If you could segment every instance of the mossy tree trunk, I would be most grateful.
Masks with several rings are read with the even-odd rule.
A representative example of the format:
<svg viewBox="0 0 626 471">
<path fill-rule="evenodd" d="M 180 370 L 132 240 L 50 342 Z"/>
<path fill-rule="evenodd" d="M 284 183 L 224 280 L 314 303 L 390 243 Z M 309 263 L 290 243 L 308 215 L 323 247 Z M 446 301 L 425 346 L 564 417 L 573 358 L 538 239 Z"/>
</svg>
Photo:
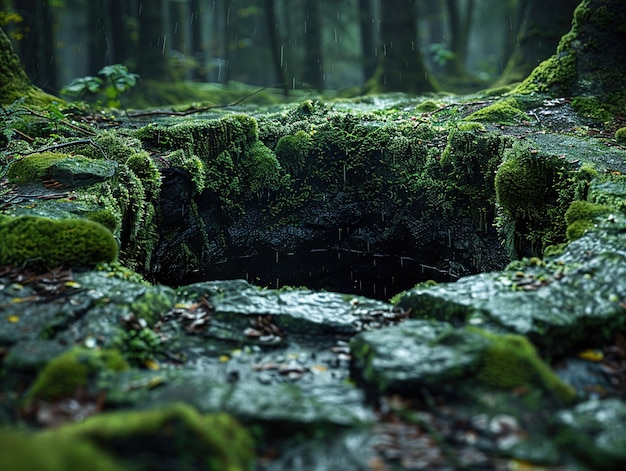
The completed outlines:
<svg viewBox="0 0 626 471">
<path fill-rule="evenodd" d="M 579 0 L 556 0 L 551 3 L 548 9 L 544 0 L 527 0 L 524 4 L 523 19 L 518 32 L 518 41 L 497 84 L 502 85 L 523 81 L 539 63 L 549 57 L 555 50 L 562 36 L 568 32 L 570 27 L 574 10 L 579 3 Z"/>
<path fill-rule="evenodd" d="M 415 0 L 386 0 L 382 6 L 381 13 L 381 43 L 378 50 L 378 65 L 373 77 L 366 82 L 365 90 L 369 93 L 377 93 L 399 91 L 416 94 L 433 91 L 437 88 L 433 79 L 429 75 L 419 48 L 417 32 L 416 5 Z"/>
<path fill-rule="evenodd" d="M 9 39 L 0 27 L 0 105 L 7 105 L 24 96 L 29 104 L 35 104 L 43 102 L 49 103 L 54 98 L 34 86 L 26 74 L 15 52 Z"/>
<path fill-rule="evenodd" d="M 560 41 L 556 54 L 535 68 L 529 77 L 517 88 L 517 92 L 547 92 L 555 95 L 576 97 L 587 103 L 594 102 L 613 113 L 626 113 L 626 89 L 623 84 L 626 73 L 626 0 L 583 0 L 575 11 L 571 30 Z"/>
</svg>

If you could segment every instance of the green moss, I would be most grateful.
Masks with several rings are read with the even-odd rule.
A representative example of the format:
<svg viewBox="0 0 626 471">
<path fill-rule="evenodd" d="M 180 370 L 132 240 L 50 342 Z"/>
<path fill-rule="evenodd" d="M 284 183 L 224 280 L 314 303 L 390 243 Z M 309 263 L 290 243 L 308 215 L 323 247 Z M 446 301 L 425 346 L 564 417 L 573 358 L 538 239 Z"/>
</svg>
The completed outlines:
<svg viewBox="0 0 626 471">
<path fill-rule="evenodd" d="M 65 159 L 72 158 L 69 154 L 56 153 L 50 152 L 32 154 L 17 160 L 13 161 L 8 170 L 7 176 L 12 183 L 20 184 L 30 182 L 39 182 L 44 178 L 49 167 L 55 163 Z"/>
<path fill-rule="evenodd" d="M 581 200 L 572 202 L 565 214 L 565 218 L 567 225 L 567 229 L 566 234 L 569 241 L 576 240 L 583 236 L 586 231 L 593 227 L 595 219 L 600 217 L 609 215 L 614 208 Z"/>
<path fill-rule="evenodd" d="M 466 120 L 473 121 L 496 122 L 506 124 L 513 124 L 529 120 L 529 118 L 520 107 L 517 101 L 513 97 L 499 100 L 492 104 L 473 113 L 466 118 Z"/>
<path fill-rule="evenodd" d="M 157 356 L 162 350 L 162 341 L 158 334 L 149 328 L 145 327 L 141 329 L 131 329 L 121 332 L 113 338 L 112 346 L 120 351 L 124 358 L 130 363 L 135 366 L 144 366 L 150 361 L 154 361 Z"/>
<path fill-rule="evenodd" d="M 473 121 L 468 121 L 470 122 L 458 122 L 457 125 L 457 129 L 461 131 L 474 131 L 485 132 L 486 130 L 485 126 L 481 123 Z"/>
<path fill-rule="evenodd" d="M 11 42 L 2 30 L 0 30 L 0 74 L 3 78 L 0 84 L 0 105 L 9 105 L 19 99 L 29 106 L 41 107 L 45 107 L 55 102 L 59 103 L 63 101 L 58 98 L 52 96 L 33 86 L 23 69 L 19 59 L 15 53 Z"/>
<path fill-rule="evenodd" d="M 71 267 L 95 265 L 100 262 L 110 262 L 116 259 L 118 251 L 116 242 L 111 232 L 100 224 L 86 220 L 68 219 L 56 220 L 32 216 L 24 216 L 16 218 L 7 219 L 0 223 L 0 265 L 27 266 L 37 268 L 51 268 L 60 266 Z"/>
<path fill-rule="evenodd" d="M 40 373 L 28 392 L 27 399 L 39 398 L 48 401 L 52 401 L 63 397 L 72 395 L 78 388 L 86 387 L 90 379 L 103 370 L 120 371 L 130 368 L 117 350 L 92 350 L 79 347 L 75 347 L 51 360 Z"/>
<path fill-rule="evenodd" d="M 179 149 L 167 155 L 167 159 L 172 167 L 182 169 L 188 172 L 190 175 L 195 188 L 198 193 L 202 192 L 205 188 L 207 184 L 207 178 L 205 166 L 201 160 L 195 155 L 187 156 L 183 150 Z"/>
<path fill-rule="evenodd" d="M 168 406 L 149 410 L 112 412 L 91 417 L 83 422 L 68 425 L 40 434 L 45 437 L 53 435 L 64 441 L 86 441 L 97 444 L 122 462 L 141 469 L 161 471 L 180 469 L 183 464 L 188 464 L 190 469 L 204 469 L 212 471 L 243 471 L 252 469 L 254 461 L 253 443 L 249 434 L 236 420 L 224 413 L 201 415 L 193 408 L 181 403 L 175 403 Z"/>
<path fill-rule="evenodd" d="M 586 118 L 589 118 L 596 121 L 605 122 L 610 122 L 613 118 L 612 113 L 608 110 L 605 107 L 597 98 L 591 97 L 574 97 L 572 100 L 572 106 L 576 112 Z"/>
<path fill-rule="evenodd" d="M 174 306 L 176 297 L 174 291 L 167 287 L 161 286 L 155 286 L 137 299 L 131 304 L 130 309 L 137 317 L 146 321 L 148 326 L 152 327 L 159 319 L 161 314 L 166 312 Z"/>
<path fill-rule="evenodd" d="M 107 276 L 125 280 L 133 283 L 137 283 L 141 284 L 150 285 L 143 277 L 142 275 L 124 266 L 119 262 L 119 261 L 115 261 L 110 263 L 101 263 L 96 266 L 95 269 L 101 272 L 107 273 Z"/>
<path fill-rule="evenodd" d="M 102 225 L 114 233 L 119 229 L 120 222 L 117 216 L 113 214 L 108 210 L 99 210 L 91 211 L 85 214 L 85 217 L 89 220 L 93 221 Z"/>
<path fill-rule="evenodd" d="M 419 113 L 425 113 L 435 111 L 439 109 L 440 107 L 438 104 L 430 100 L 428 100 L 421 103 L 415 107 L 415 111 Z"/>
<path fill-rule="evenodd" d="M 242 163 L 242 167 L 244 171 L 243 181 L 246 183 L 246 188 L 251 196 L 258 197 L 273 191 L 278 191 L 280 184 L 282 175 L 282 169 L 273 151 L 257 140 L 250 148 Z"/>
<path fill-rule="evenodd" d="M 615 139 L 621 144 L 625 144 L 626 142 L 626 127 L 621 127 L 623 128 L 618 129 L 615 134 Z"/>
<path fill-rule="evenodd" d="M 7 470 L 36 471 L 59 471 L 88 469 L 92 471 L 130 471 L 129 468 L 116 461 L 103 450 L 99 450 L 95 444 L 79 439 L 68 440 L 51 434 L 26 433 L 21 431 L 6 429 L 0 429 L 0 469 Z"/>
<path fill-rule="evenodd" d="M 540 386 L 566 403 L 573 403 L 576 397 L 576 390 L 562 381 L 538 355 L 533 345 L 524 336 L 509 334 L 497 334 L 473 327 L 465 327 L 468 332 L 482 336 L 491 340 L 491 344 L 483 355 L 481 366 L 476 376 L 478 380 L 493 387 L 509 389 L 519 387 Z"/>
<path fill-rule="evenodd" d="M 131 155 L 126 162 L 126 164 L 131 171 L 140 179 L 145 190 L 149 198 L 156 198 L 159 193 L 161 185 L 161 175 L 156 165 L 147 152 L 141 151 Z"/>
<path fill-rule="evenodd" d="M 563 36 L 557 49 L 557 54 L 544 61 L 533 70 L 529 77 L 524 80 L 513 92 L 523 94 L 534 92 L 539 93 L 551 93 L 569 95 L 571 89 L 576 78 L 576 66 L 577 60 L 571 49 L 571 43 L 576 39 L 575 35 L 570 32 Z"/>
<path fill-rule="evenodd" d="M 300 130 L 294 134 L 281 137 L 276 144 L 275 153 L 281 165 L 288 172 L 294 176 L 298 176 L 305 168 L 309 155 L 313 149 L 313 139 L 310 133 Z"/>
<path fill-rule="evenodd" d="M 254 467 L 254 443 L 249 433 L 232 417 L 223 413 L 201 415 L 189 406 L 177 403 L 156 409 L 103 413 L 80 422 L 63 425 L 52 430 L 29 434 L 0 428 L 0 469 L 7 470 L 40 471 L 58 471 L 69 470 L 118 471 L 135 470 L 167 471 L 174 469 L 201 469 L 209 471 L 247 471 Z"/>
</svg>

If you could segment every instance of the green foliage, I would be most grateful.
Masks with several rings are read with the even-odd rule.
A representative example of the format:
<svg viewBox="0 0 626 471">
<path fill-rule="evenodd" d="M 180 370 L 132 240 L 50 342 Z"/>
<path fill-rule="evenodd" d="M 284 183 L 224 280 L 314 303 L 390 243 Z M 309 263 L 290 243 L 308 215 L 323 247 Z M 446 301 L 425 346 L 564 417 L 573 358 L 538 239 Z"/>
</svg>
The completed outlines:
<svg viewBox="0 0 626 471">
<path fill-rule="evenodd" d="M 34 268 L 42 268 L 92 266 L 100 262 L 111 262 L 116 259 L 118 251 L 117 244 L 111 232 L 103 226 L 93 221 L 74 219 L 51 220 L 47 218 L 31 216 L 24 216 L 16 218 L 9 218 L 0 222 L 0 265 L 27 266 Z"/>
<path fill-rule="evenodd" d="M 74 79 L 71 83 L 65 86 L 61 90 L 62 94 L 73 98 L 80 99 L 88 98 L 92 101 L 108 107 L 119 107 L 121 104 L 120 94 L 136 86 L 139 76 L 129 72 L 126 66 L 119 64 L 115 64 L 101 69 L 98 73 L 101 77 L 88 76 Z"/>
<path fill-rule="evenodd" d="M 40 398 L 49 401 L 72 395 L 79 388 L 87 386 L 89 380 L 104 370 L 117 371 L 127 370 L 129 366 L 117 350 L 97 350 L 74 347 L 50 361 L 41 372 L 29 390 L 27 395 L 28 399 Z"/>
<path fill-rule="evenodd" d="M 195 188 L 198 193 L 202 192 L 205 188 L 208 182 L 208 177 L 207 177 L 204 163 L 195 155 L 187 156 L 183 150 L 178 149 L 168 155 L 167 159 L 172 167 L 176 168 L 180 168 L 188 172 L 190 175 Z"/>
<path fill-rule="evenodd" d="M 621 144 L 622 144 L 626 143 L 626 127 L 622 127 L 615 132 L 615 139 Z"/>
</svg>

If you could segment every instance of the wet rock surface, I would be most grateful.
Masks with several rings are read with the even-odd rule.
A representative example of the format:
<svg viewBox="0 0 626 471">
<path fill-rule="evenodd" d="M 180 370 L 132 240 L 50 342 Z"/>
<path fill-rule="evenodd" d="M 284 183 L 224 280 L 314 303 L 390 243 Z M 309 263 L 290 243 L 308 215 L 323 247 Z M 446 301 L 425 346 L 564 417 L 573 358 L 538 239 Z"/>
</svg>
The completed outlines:
<svg viewBox="0 0 626 471">
<path fill-rule="evenodd" d="M 466 116 L 483 106 L 442 101 L 435 111 L 416 116 L 414 99 L 394 95 L 327 107 L 310 102 L 283 111 L 257 115 L 258 124 L 244 116 L 181 125 L 168 138 L 181 148 L 161 148 L 152 136 L 168 130 L 167 125 L 102 137 L 95 152 L 119 156 L 119 162 L 74 168 L 75 160 L 53 166 L 45 180 L 18 184 L 3 178 L 0 187 L 0 219 L 32 214 L 57 219 L 91 219 L 110 229 L 120 246 L 119 259 L 136 272 L 116 263 L 34 270 L 28 263 L 0 268 L 0 465 L 3 469 L 43 448 L 71 467 L 97 458 L 103 469 L 166 469 L 188 459 L 198 469 L 370 469 L 520 469 L 531 465 L 550 469 L 618 469 L 624 466 L 624 400 L 626 396 L 626 277 L 623 162 L 625 149 L 605 139 L 579 135 L 583 123 L 563 101 L 540 101 L 530 112 L 537 122 L 503 126 L 458 122 L 452 131 L 441 127 L 449 112 Z M 333 156 L 323 161 L 281 160 L 298 179 L 280 190 L 294 199 L 310 192 L 293 207 L 263 186 L 258 174 L 249 174 L 242 188 L 221 185 L 247 173 L 195 176 L 210 171 L 191 155 L 169 155 L 185 147 L 234 166 L 247 155 L 273 162 L 265 147 L 280 156 L 278 141 L 302 130 L 317 147 L 306 157 Z M 543 204 L 525 193 L 530 209 L 516 213 L 496 198 L 493 176 L 502 162 L 517 160 L 535 165 L 541 179 L 565 189 Z M 566 240 L 562 211 L 572 198 L 611 208 L 598 217 L 586 215 L 579 239 Z M 545 246 L 545 242 L 566 242 L 544 258 L 521 258 L 505 268 L 509 256 Z M 318 182 L 304 189 L 304 171 L 319 166 Z M 136 271 L 153 278 L 160 273 L 172 283 L 146 283 Z M 417 278 L 399 282 L 392 265 Z M 285 286 L 291 279 L 324 290 Z M 547 213 L 559 223 L 542 232 Z M 157 450 L 167 450 L 172 460 L 159 463 Z M 395 110 L 387 116 L 371 114 L 384 107 Z M 440 283 L 413 283 L 438 277 Z"/>
</svg>

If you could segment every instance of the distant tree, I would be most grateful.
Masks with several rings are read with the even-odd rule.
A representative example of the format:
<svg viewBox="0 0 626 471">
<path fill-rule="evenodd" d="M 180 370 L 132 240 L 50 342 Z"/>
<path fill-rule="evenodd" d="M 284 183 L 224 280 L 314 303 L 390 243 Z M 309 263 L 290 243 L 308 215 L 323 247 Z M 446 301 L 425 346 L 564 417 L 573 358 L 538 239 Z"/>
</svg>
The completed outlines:
<svg viewBox="0 0 626 471">
<path fill-rule="evenodd" d="M 375 36 L 374 13 L 372 0 L 358 0 L 357 6 L 359 14 L 359 25 L 361 44 L 361 49 L 363 69 L 363 76 L 367 78 L 372 77 L 376 69 L 375 40 Z"/>
<path fill-rule="evenodd" d="M 281 51 L 281 44 L 277 14 L 276 9 L 275 0 L 264 0 L 265 14 L 265 18 L 266 26 L 268 31 L 269 45 L 271 51 L 272 65 L 275 77 L 275 82 L 280 84 L 284 91 L 285 96 L 288 92 L 288 86 L 283 67 L 283 61 Z"/>
<path fill-rule="evenodd" d="M 446 0 L 448 15 L 448 19 L 450 39 L 450 43 L 449 48 L 452 53 L 450 59 L 446 63 L 446 71 L 451 74 L 461 75 L 465 75 L 465 63 L 474 8 L 474 0 L 469 0 L 463 2 L 466 6 L 463 12 L 460 6 L 458 0 Z"/>
<path fill-rule="evenodd" d="M 570 29 L 573 13 L 580 0 L 552 0 L 547 8 L 545 0 L 523 0 L 521 5 L 523 18 L 517 36 L 517 43 L 498 83 L 502 85 L 520 81 L 527 77 L 534 68 L 542 61 L 548 58 L 555 50 L 562 36 Z"/>
<path fill-rule="evenodd" d="M 57 87 L 54 60 L 54 47 L 55 43 L 53 34 L 54 22 L 49 1 L 35 0 L 20 0 L 14 3 L 15 11 L 24 19 L 20 26 L 24 36 L 16 45 L 26 73 L 37 86 L 49 91 L 56 91 Z"/>
<path fill-rule="evenodd" d="M 558 96 L 575 97 L 575 105 L 596 114 L 604 109 L 613 113 L 626 114 L 626 90 L 624 86 L 624 77 L 626 77 L 626 30 L 624 20 L 626 16 L 626 2 L 622 0 L 584 0 L 575 10 L 571 30 L 561 39 L 555 54 L 535 68 L 529 77 L 516 90 L 520 92 L 547 92 Z"/>
<path fill-rule="evenodd" d="M 419 47 L 417 30 L 416 7 L 416 0 L 386 0 L 381 5 L 381 18 L 380 41 L 378 52 L 378 64 L 374 74 L 365 85 L 366 92 L 375 93 L 398 91 L 417 94 L 435 90 L 437 87 L 434 80 L 428 73 Z"/>
<path fill-rule="evenodd" d="M 322 33 L 322 24 L 319 0 L 304 0 L 304 44 L 305 48 L 303 66 L 303 81 L 311 86 L 311 88 L 318 90 L 322 90 L 324 81 L 323 72 Z"/>
<path fill-rule="evenodd" d="M 140 75 L 143 80 L 173 81 L 174 76 L 173 71 L 169 60 L 167 38 L 164 18 L 162 14 L 163 10 L 163 0 L 152 0 L 139 3 L 139 10 L 137 14 L 139 25 L 139 37 L 138 44 L 136 73 Z"/>
</svg>

